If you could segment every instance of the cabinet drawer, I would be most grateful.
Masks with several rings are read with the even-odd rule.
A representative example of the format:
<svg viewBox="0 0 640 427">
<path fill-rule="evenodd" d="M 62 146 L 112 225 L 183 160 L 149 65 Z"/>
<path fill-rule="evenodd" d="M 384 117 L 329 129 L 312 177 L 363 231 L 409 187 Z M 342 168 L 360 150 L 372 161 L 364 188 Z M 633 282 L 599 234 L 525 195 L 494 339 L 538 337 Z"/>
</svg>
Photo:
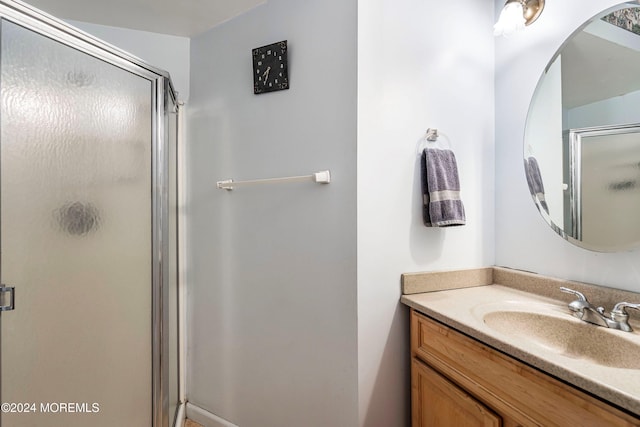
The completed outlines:
<svg viewBox="0 0 640 427">
<path fill-rule="evenodd" d="M 574 426 L 589 427 L 640 426 L 640 420 L 562 382 L 497 351 L 467 336 L 412 310 L 411 319 L 411 344 L 412 356 L 419 358 L 499 413 L 512 419 L 523 426 Z"/>
<path fill-rule="evenodd" d="M 500 417 L 475 398 L 417 359 L 413 357 L 411 370 L 412 374 L 412 427 L 502 427 L 502 421 Z"/>
</svg>

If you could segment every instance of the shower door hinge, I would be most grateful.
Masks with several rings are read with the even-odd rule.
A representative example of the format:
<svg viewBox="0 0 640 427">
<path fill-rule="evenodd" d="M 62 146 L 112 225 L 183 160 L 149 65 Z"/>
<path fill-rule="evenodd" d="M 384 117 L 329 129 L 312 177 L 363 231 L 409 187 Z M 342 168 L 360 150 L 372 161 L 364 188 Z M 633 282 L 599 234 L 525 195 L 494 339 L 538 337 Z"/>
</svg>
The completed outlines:
<svg viewBox="0 0 640 427">
<path fill-rule="evenodd" d="M 9 287 L 4 285 L 0 285 L 0 311 L 10 311 L 15 309 L 15 287 Z M 8 304 L 7 302 L 8 299 Z"/>
</svg>

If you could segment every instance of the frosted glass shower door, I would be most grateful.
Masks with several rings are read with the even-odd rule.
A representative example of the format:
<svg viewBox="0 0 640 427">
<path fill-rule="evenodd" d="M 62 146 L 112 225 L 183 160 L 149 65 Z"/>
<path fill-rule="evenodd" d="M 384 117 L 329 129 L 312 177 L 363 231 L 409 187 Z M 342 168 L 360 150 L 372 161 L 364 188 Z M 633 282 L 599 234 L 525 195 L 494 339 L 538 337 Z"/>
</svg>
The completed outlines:
<svg viewBox="0 0 640 427">
<path fill-rule="evenodd" d="M 0 413 L 2 427 L 151 426 L 152 417 L 152 82 L 101 60 L 5 20 L 1 27 L 0 204 L 0 274 L 3 285 L 15 286 L 15 310 L 1 313 L 1 401 L 16 404 Z"/>
</svg>

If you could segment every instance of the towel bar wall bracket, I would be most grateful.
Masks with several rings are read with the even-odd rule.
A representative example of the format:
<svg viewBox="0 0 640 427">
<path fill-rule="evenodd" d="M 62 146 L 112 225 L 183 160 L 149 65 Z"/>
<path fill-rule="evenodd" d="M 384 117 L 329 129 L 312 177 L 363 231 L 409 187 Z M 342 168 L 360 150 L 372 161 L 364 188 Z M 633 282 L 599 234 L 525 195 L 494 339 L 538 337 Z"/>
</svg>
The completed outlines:
<svg viewBox="0 0 640 427">
<path fill-rule="evenodd" d="M 237 186 L 259 184 L 264 184 L 286 182 L 290 182 L 311 181 L 322 184 L 328 184 L 331 182 L 330 171 L 326 170 L 314 173 L 310 175 L 275 178 L 260 179 L 240 181 L 235 181 L 232 179 L 220 181 L 217 182 L 217 188 L 231 191 Z"/>
</svg>

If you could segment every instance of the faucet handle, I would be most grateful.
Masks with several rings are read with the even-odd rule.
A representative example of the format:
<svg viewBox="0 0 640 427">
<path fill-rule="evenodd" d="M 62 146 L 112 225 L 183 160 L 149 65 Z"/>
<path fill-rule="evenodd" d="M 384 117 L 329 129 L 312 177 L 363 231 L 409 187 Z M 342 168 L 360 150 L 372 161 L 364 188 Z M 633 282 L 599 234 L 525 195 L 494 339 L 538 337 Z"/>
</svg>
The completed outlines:
<svg viewBox="0 0 640 427">
<path fill-rule="evenodd" d="M 640 304 L 634 304 L 626 302 L 621 302 L 616 304 L 610 314 L 611 320 L 618 322 L 619 326 L 618 328 L 624 331 L 629 332 L 633 331 L 632 327 L 628 323 L 629 316 L 627 312 L 626 313 L 626 308 L 632 308 L 640 310 Z"/>
<path fill-rule="evenodd" d="M 559 287 L 560 291 L 567 293 L 572 294 L 577 296 L 579 301 L 588 302 L 588 301 L 584 294 L 578 291 L 569 288 L 563 287 Z"/>
<path fill-rule="evenodd" d="M 578 291 L 568 288 L 564 287 L 560 287 L 560 290 L 563 292 L 575 295 L 578 299 L 573 301 L 568 304 L 568 308 L 573 312 L 573 316 L 582 319 L 585 315 L 585 310 L 590 308 L 595 309 L 587 299 L 584 294 Z"/>
<path fill-rule="evenodd" d="M 640 310 L 640 304 L 636 304 L 625 302 L 620 302 L 615 305 L 611 313 L 613 314 L 620 315 L 628 315 L 626 311 L 626 308 L 631 308 L 635 309 Z"/>
</svg>

